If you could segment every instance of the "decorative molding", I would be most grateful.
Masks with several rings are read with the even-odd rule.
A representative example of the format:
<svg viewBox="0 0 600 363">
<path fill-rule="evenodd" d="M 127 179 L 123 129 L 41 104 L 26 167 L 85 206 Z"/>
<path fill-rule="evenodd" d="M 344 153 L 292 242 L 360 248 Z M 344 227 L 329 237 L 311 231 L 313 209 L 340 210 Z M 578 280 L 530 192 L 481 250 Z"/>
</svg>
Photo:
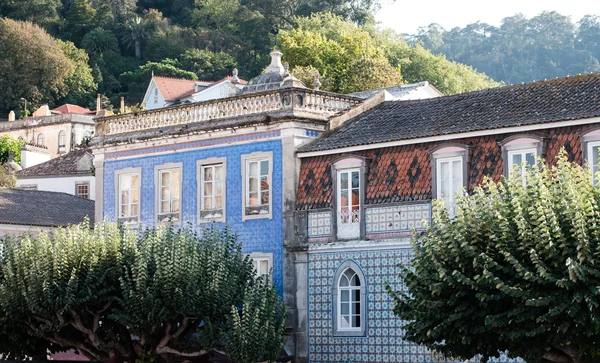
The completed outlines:
<svg viewBox="0 0 600 363">
<path fill-rule="evenodd" d="M 269 131 L 247 134 L 228 136 L 205 140 L 192 141 L 167 145 L 155 146 L 105 153 L 105 159 L 108 160 L 115 159 L 123 157 L 127 157 L 145 155 L 149 154 L 169 152 L 183 150 L 192 150 L 200 148 L 221 145 L 225 145 L 240 142 L 256 141 L 257 140 L 275 138 L 281 136 L 281 130 L 275 130 L 273 131 Z"/>
</svg>

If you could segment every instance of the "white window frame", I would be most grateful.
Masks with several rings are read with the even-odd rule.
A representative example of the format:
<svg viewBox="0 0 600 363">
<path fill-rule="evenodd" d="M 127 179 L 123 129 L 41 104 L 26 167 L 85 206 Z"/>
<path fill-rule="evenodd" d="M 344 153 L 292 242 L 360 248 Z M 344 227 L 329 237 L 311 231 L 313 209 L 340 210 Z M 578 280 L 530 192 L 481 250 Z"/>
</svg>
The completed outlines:
<svg viewBox="0 0 600 363">
<path fill-rule="evenodd" d="M 256 266 L 260 266 L 260 261 L 267 261 L 268 267 L 266 272 L 258 271 L 255 266 L 255 271 L 258 276 L 268 276 L 269 280 L 272 280 L 273 262 L 273 253 L 267 252 L 253 252 L 249 254 L 249 256 L 253 263 L 253 266 L 256 262 Z"/>
<path fill-rule="evenodd" d="M 38 145 L 45 146 L 45 135 L 43 133 L 39 133 L 37 136 L 36 140 L 36 144 Z M 41 137 L 41 141 L 40 139 Z"/>
<path fill-rule="evenodd" d="M 436 186 L 434 198 L 444 200 L 449 213 L 451 217 L 455 215 L 455 200 L 456 196 L 454 191 L 453 178 L 453 171 L 452 164 L 457 161 L 460 162 L 460 179 L 459 183 L 461 188 L 465 188 L 465 164 L 463 156 L 455 156 L 451 157 L 439 157 L 435 159 L 435 166 L 436 170 L 435 175 L 436 181 L 435 179 Z M 449 173 L 448 182 L 449 180 L 448 190 L 452 191 L 450 195 L 446 198 L 441 194 L 442 188 L 441 165 L 443 163 L 449 163 Z"/>
<path fill-rule="evenodd" d="M 155 166 L 155 219 L 157 224 L 181 225 L 182 220 L 183 200 L 182 179 L 183 181 L 183 163 L 168 163 Z M 166 213 L 161 210 L 162 204 L 161 196 L 162 194 L 162 173 L 167 172 L 172 172 L 174 171 L 179 171 L 179 178 L 178 182 L 179 190 L 179 212 L 174 212 L 170 211 Z M 173 200 L 171 192 L 169 194 L 171 205 Z M 172 185 L 170 185 L 171 189 Z"/>
<path fill-rule="evenodd" d="M 513 157 L 516 155 L 520 155 L 522 158 L 522 162 L 520 166 L 521 171 L 521 175 L 525 175 L 526 169 L 528 164 L 526 164 L 526 154 L 533 153 L 534 157 L 534 161 L 538 157 L 537 148 L 531 147 L 527 147 L 529 148 L 524 148 L 512 150 L 507 150 L 507 168 L 508 166 L 507 174 L 510 178 L 514 169 Z M 535 165 L 530 166 L 536 166 Z"/>
<path fill-rule="evenodd" d="M 198 191 L 197 193 L 198 223 L 219 222 L 225 222 L 226 218 L 227 182 L 227 158 L 207 158 L 209 159 L 197 160 L 197 179 Z M 221 196 L 222 200 L 222 217 L 211 218 L 203 217 L 204 205 L 204 168 L 217 166 L 215 165 L 221 165 L 223 169 L 222 189 L 223 193 Z"/>
<path fill-rule="evenodd" d="M 91 195 L 90 184 L 89 182 L 76 182 L 75 185 L 75 195 L 81 198 L 88 199 L 90 199 Z M 81 197 L 79 194 L 79 187 L 82 186 L 86 186 L 88 191 L 87 194 L 89 196 L 85 197 Z"/>
<path fill-rule="evenodd" d="M 361 213 L 362 212 L 361 197 L 362 191 L 361 168 L 348 168 L 346 169 L 337 169 L 336 200 L 337 230 L 337 235 L 339 239 L 351 239 L 360 237 Z M 351 210 L 355 206 L 352 202 L 352 192 L 354 188 L 352 186 L 352 173 L 358 173 L 358 205 L 356 210 Z M 348 197 L 347 199 L 348 205 L 342 206 L 342 186 L 341 181 L 343 173 L 348 175 L 348 188 L 346 189 L 348 193 Z M 348 208 L 349 213 L 348 220 L 344 221 L 341 211 L 343 206 Z"/>
<path fill-rule="evenodd" d="M 272 219 L 273 207 L 273 192 L 274 190 L 272 181 L 273 181 L 273 152 L 254 152 L 256 153 L 246 154 L 241 156 L 242 170 L 242 221 L 257 219 Z M 267 182 L 269 186 L 269 190 L 268 213 L 256 214 L 247 214 L 247 208 L 254 207 L 249 205 L 249 188 L 250 178 L 248 174 L 249 172 L 249 162 L 259 162 L 261 161 L 268 161 L 268 169 Z M 261 189 L 258 194 L 262 193 Z"/>
<path fill-rule="evenodd" d="M 589 163 L 589 167 L 592 175 L 592 181 L 594 185 L 598 185 L 598 181 L 596 180 L 596 176 L 595 174 L 600 170 L 599 165 L 600 167 L 600 160 L 596 160 L 596 161 L 595 165 L 594 162 L 593 158 L 594 158 L 593 148 L 597 147 L 600 148 L 600 141 L 595 141 L 591 142 L 587 142 L 587 160 L 583 160 Z M 596 172 L 594 172 L 594 165 L 596 166 Z"/>
<path fill-rule="evenodd" d="M 127 224 L 138 224 L 140 220 L 141 214 L 142 201 L 141 194 L 141 179 L 142 175 L 141 172 L 141 168 L 127 168 L 115 171 L 115 210 L 115 214 L 116 220 L 120 220 Z M 132 176 L 135 175 L 138 177 L 138 183 L 137 187 L 138 191 L 138 212 L 137 216 L 122 217 L 121 192 L 121 176 Z M 131 198 L 129 202 L 129 207 L 131 207 Z"/>
<path fill-rule="evenodd" d="M 332 291 L 333 299 L 333 335 L 349 337 L 365 336 L 368 324 L 367 303 L 367 282 L 363 272 L 360 268 L 357 263 L 351 260 L 346 260 L 339 267 L 334 277 Z M 343 275 L 348 269 L 352 269 L 357 276 L 360 282 L 360 287 L 356 288 L 349 287 L 348 291 L 360 291 L 359 309 L 360 323 L 359 327 L 341 327 L 342 313 L 342 303 L 341 299 L 342 291 L 348 289 L 340 287 L 340 282 Z M 351 302 L 349 302 L 351 312 Z"/>
</svg>

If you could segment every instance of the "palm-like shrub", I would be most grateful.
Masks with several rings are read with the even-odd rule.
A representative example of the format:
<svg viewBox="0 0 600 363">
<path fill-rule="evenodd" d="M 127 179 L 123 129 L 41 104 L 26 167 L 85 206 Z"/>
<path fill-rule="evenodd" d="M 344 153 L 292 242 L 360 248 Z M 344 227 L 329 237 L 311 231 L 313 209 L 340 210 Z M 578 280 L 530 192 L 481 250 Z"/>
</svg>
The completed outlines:
<svg viewBox="0 0 600 363">
<path fill-rule="evenodd" d="M 283 344 L 284 307 L 273 285 L 264 279 L 256 277 L 249 258 L 241 253 L 241 245 L 229 230 L 207 229 L 200 234 L 190 229 L 153 228 L 134 233 L 109 222 L 91 229 L 84 225 L 61 230 L 55 233 L 4 241 L 0 279 L 0 305 L 12 324 L 17 324 L 27 335 L 40 338 L 59 348 L 74 348 L 91 359 L 102 360 L 119 357 L 140 358 L 152 355 L 167 358 L 171 356 L 201 356 L 213 350 L 220 350 L 239 363 L 275 359 Z"/>
</svg>

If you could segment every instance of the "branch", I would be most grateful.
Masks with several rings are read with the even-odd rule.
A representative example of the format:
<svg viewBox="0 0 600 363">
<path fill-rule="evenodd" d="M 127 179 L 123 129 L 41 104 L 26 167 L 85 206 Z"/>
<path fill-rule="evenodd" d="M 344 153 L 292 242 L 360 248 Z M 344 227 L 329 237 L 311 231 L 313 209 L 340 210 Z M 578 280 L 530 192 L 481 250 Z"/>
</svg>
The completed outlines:
<svg viewBox="0 0 600 363">
<path fill-rule="evenodd" d="M 80 351 L 86 357 L 91 360 L 102 361 L 104 360 L 102 356 L 94 352 L 82 343 L 81 342 L 73 341 L 61 337 L 56 333 L 52 336 L 45 337 L 47 340 L 58 345 L 62 347 L 66 347 L 70 348 L 73 347 Z"/>
<path fill-rule="evenodd" d="M 548 352 L 544 354 L 542 358 L 548 361 L 555 363 L 569 363 L 570 359 L 566 356 L 563 354 L 558 354 Z"/>
<path fill-rule="evenodd" d="M 208 354 L 209 352 L 205 350 L 203 350 L 192 352 L 184 352 L 171 348 L 167 346 L 161 346 L 163 347 L 159 347 L 154 351 L 158 354 L 173 354 L 186 357 L 197 357 Z"/>
</svg>

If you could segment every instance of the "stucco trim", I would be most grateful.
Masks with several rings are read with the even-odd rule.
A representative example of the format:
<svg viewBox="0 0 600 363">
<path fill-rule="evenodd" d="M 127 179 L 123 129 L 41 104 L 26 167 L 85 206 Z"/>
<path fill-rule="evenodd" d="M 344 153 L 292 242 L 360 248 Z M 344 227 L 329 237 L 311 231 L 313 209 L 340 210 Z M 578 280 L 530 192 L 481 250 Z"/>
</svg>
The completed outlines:
<svg viewBox="0 0 600 363">
<path fill-rule="evenodd" d="M 438 162 L 444 159 L 461 158 L 462 166 L 462 181 L 463 187 L 466 191 L 468 188 L 468 178 L 470 170 L 471 147 L 467 145 L 455 143 L 444 143 L 438 146 L 437 146 L 429 151 L 431 161 L 432 179 L 432 197 L 434 200 L 439 198 L 438 194 L 437 179 L 438 175 L 437 168 Z M 460 151 L 455 151 L 444 153 L 435 153 L 438 151 L 448 147 L 457 147 L 463 149 Z"/>
<path fill-rule="evenodd" d="M 183 197 L 183 190 L 182 186 L 183 178 L 183 162 L 178 162 L 176 163 L 167 163 L 155 166 L 154 171 L 155 200 L 155 212 L 154 210 L 155 222 L 156 224 L 181 225 L 182 221 Z M 170 170 L 174 170 L 179 169 L 180 174 L 179 183 L 180 197 L 180 201 L 179 212 L 174 214 L 178 214 L 178 220 L 176 221 L 163 222 L 159 221 L 160 193 L 160 180 L 159 176 L 161 171 Z"/>
<path fill-rule="evenodd" d="M 273 207 L 273 194 L 274 190 L 272 181 L 273 179 L 273 154 L 272 150 L 267 152 L 257 152 L 241 155 L 242 196 L 242 211 L 242 221 L 260 219 L 272 219 Z M 246 212 L 248 180 L 247 175 L 247 163 L 251 161 L 262 160 L 266 159 L 269 163 L 269 173 L 267 178 L 270 189 L 269 192 L 269 212 L 265 214 L 247 215 Z"/>
<path fill-rule="evenodd" d="M 536 159 L 540 157 L 545 158 L 546 142 L 544 138 L 539 135 L 533 134 L 519 134 L 517 135 L 513 135 L 502 140 L 498 143 L 501 147 L 503 167 L 503 175 L 508 178 L 511 168 L 509 162 L 509 154 L 513 153 L 513 152 L 522 150 L 523 151 L 531 149 L 536 151 Z M 523 143 L 508 145 L 511 142 L 520 140 L 518 139 L 525 139 L 537 140 L 533 142 L 528 141 Z"/>
<path fill-rule="evenodd" d="M 364 272 L 358 263 L 353 260 L 344 260 L 338 268 L 334 276 L 332 290 L 332 322 L 333 336 L 338 337 L 362 337 L 366 336 L 366 327 L 368 326 L 367 305 L 367 291 L 366 280 Z M 338 295 L 339 281 L 343 273 L 350 268 L 358 275 L 361 284 L 360 287 L 360 311 L 361 323 L 360 329 L 352 330 L 340 330 L 338 324 L 339 304 Z"/>
<path fill-rule="evenodd" d="M 211 157 L 205 159 L 197 160 L 196 165 L 197 196 L 197 222 L 200 224 L 215 222 L 225 222 L 226 220 L 227 187 L 227 157 Z M 200 211 L 205 209 L 202 208 L 203 204 L 202 198 L 203 194 L 202 185 L 202 167 L 217 164 L 222 164 L 224 173 L 223 178 L 222 212 L 223 216 L 220 218 L 201 218 L 201 214 Z"/>
<path fill-rule="evenodd" d="M 114 185 L 115 191 L 114 195 L 115 213 L 115 220 L 119 221 L 120 217 L 120 195 L 119 191 L 120 185 L 120 176 L 130 174 L 138 174 L 138 184 L 139 197 L 138 214 L 137 221 L 126 223 L 133 225 L 133 224 L 137 225 L 140 221 L 142 208 L 142 196 L 141 192 L 142 182 L 142 171 L 141 167 L 132 168 L 127 168 L 115 170 L 114 177 Z M 99 184 L 101 185 L 96 185 L 96 188 L 102 188 L 104 184 Z M 102 192 L 102 189 L 99 190 Z"/>
</svg>

